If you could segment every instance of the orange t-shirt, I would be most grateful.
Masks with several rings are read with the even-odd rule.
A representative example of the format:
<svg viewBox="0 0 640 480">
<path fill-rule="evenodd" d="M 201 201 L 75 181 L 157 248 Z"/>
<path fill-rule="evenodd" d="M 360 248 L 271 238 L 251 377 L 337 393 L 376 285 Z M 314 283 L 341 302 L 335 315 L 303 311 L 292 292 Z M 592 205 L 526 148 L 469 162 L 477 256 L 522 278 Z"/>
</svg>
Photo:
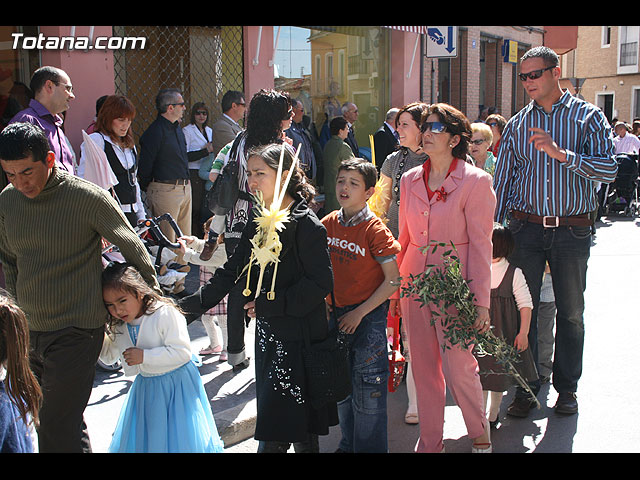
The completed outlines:
<svg viewBox="0 0 640 480">
<path fill-rule="evenodd" d="M 377 217 L 362 222 L 357 225 L 345 227 L 341 225 L 338 219 L 338 211 L 333 211 L 321 220 L 327 230 L 327 236 L 334 277 L 334 293 L 337 306 L 343 306 L 359 304 L 368 299 L 384 280 L 384 274 L 380 265 L 375 257 L 384 257 L 398 254 L 401 249 L 400 245 L 386 225 Z"/>
</svg>

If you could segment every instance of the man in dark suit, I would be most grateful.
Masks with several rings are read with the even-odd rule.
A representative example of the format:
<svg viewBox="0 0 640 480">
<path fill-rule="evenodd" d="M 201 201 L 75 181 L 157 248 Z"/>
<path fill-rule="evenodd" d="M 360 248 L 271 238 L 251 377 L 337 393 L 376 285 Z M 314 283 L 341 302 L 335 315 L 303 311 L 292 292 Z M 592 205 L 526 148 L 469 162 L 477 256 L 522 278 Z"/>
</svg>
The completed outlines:
<svg viewBox="0 0 640 480">
<path fill-rule="evenodd" d="M 350 102 L 345 102 L 342 107 L 342 112 L 343 116 L 348 123 L 349 129 L 349 133 L 345 141 L 351 148 L 353 152 L 355 157 L 360 157 L 359 149 L 358 144 L 355 138 L 353 129 L 353 125 L 358 117 L 358 109 L 355 104 Z"/>
<path fill-rule="evenodd" d="M 392 108 L 386 113 L 385 121 L 373 136 L 374 140 L 375 160 L 377 169 L 380 170 L 380 169 L 385 160 L 388 155 L 394 152 L 399 144 L 398 135 L 395 128 L 396 123 L 395 121 L 399 108 Z"/>
</svg>

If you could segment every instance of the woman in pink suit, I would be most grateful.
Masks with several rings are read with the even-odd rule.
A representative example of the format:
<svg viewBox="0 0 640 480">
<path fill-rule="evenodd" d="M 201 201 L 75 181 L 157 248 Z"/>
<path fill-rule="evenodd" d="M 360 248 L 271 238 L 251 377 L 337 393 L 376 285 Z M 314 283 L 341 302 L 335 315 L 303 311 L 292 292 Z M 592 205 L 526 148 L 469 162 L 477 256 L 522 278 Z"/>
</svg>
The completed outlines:
<svg viewBox="0 0 640 480">
<path fill-rule="evenodd" d="M 401 198 L 399 214 L 399 241 L 403 247 L 398 262 L 403 279 L 408 279 L 410 274 L 418 274 L 426 270 L 426 265 L 442 263 L 442 249 L 424 254 L 419 250 L 433 241 L 455 243 L 463 269 L 463 274 L 475 296 L 478 314 L 474 327 L 481 331 L 489 330 L 490 270 L 492 254 L 491 238 L 496 200 L 490 175 L 465 162 L 471 131 L 469 122 L 461 112 L 446 104 L 434 104 L 424 113 L 421 129 L 423 133 L 423 148 L 429 157 L 424 164 L 408 171 L 401 179 Z M 431 326 L 431 310 L 426 306 L 422 308 L 415 298 L 403 297 L 400 302 L 402 316 L 406 319 L 416 385 L 420 423 L 420 438 L 416 446 L 417 452 L 440 452 L 444 450 L 443 441 L 444 412 L 446 396 L 445 383 L 462 412 L 469 436 L 473 441 L 473 452 L 491 452 L 491 447 L 477 362 L 471 351 L 457 346 L 443 351 L 443 330 L 439 321 Z"/>
</svg>

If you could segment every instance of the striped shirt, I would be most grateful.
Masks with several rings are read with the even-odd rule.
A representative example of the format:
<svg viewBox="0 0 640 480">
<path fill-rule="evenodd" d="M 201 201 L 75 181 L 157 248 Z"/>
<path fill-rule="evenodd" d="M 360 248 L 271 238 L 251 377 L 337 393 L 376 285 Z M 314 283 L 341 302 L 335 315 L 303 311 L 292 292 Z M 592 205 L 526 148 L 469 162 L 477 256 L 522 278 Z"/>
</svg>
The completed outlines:
<svg viewBox="0 0 640 480">
<path fill-rule="evenodd" d="M 589 103 L 564 92 L 549 114 L 533 101 L 508 121 L 501 138 L 501 145 L 496 162 L 494 185 L 497 200 L 495 220 L 501 223 L 510 209 L 538 215 L 567 216 L 589 213 L 597 209 L 597 182 L 610 183 L 616 178 L 617 166 L 614 156 L 613 134 L 610 125 L 601 110 Z M 535 149 L 529 139 L 532 134 L 528 129 L 536 127 L 549 133 L 558 146 L 566 150 L 567 162 L 562 163 Z"/>
</svg>

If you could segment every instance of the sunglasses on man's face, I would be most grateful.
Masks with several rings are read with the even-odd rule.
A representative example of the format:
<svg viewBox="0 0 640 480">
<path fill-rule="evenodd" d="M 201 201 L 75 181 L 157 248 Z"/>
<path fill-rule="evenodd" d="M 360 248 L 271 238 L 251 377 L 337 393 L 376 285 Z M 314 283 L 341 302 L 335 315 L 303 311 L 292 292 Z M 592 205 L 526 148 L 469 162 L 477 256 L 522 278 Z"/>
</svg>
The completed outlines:
<svg viewBox="0 0 640 480">
<path fill-rule="evenodd" d="M 436 121 L 434 122 L 424 122 L 421 126 L 421 132 L 424 133 L 427 131 L 429 131 L 433 133 L 441 133 L 445 131 L 447 127 L 446 126 L 446 125 L 441 122 Z"/>
<path fill-rule="evenodd" d="M 522 73 L 518 74 L 520 80 L 524 82 L 528 79 L 530 79 L 534 80 L 540 78 L 545 71 L 555 68 L 555 66 L 551 66 L 542 69 L 534 70 L 530 72 L 526 73 Z"/>
</svg>

